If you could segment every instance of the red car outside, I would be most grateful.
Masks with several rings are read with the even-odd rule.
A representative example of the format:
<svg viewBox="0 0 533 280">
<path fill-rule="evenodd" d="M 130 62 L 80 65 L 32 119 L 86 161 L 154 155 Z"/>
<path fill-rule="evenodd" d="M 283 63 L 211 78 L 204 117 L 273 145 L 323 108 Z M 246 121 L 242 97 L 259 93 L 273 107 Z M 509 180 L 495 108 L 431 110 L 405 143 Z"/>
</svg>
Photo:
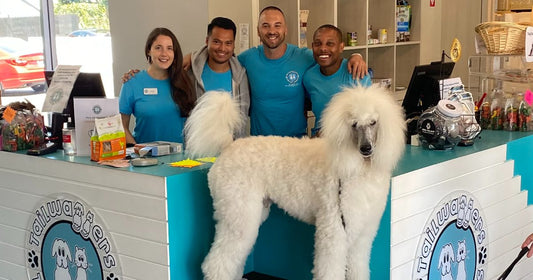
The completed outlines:
<svg viewBox="0 0 533 280">
<path fill-rule="evenodd" d="M 38 51 L 32 50 L 27 41 L 19 38 L 4 37 L 0 39 L 0 82 L 4 89 L 13 89 L 26 87 L 30 87 L 37 91 L 44 90 L 45 86 L 44 69 L 44 57 L 42 51 Z"/>
</svg>

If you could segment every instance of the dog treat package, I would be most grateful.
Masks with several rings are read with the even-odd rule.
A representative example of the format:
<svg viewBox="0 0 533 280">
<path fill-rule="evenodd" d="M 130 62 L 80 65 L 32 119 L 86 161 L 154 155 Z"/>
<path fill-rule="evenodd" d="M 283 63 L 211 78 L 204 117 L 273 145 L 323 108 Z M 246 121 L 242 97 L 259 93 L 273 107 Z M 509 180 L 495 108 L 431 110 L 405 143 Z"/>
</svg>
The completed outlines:
<svg viewBox="0 0 533 280">
<path fill-rule="evenodd" d="M 115 159 L 119 159 L 126 156 L 126 142 L 125 133 L 120 116 L 119 114 L 110 117 L 95 119 L 95 128 L 94 133 L 91 137 L 90 145 L 91 147 L 91 161 L 97 161 Z"/>
<path fill-rule="evenodd" d="M 13 103 L 5 107 L 0 108 L 0 150 L 15 152 L 13 151 L 24 150 L 37 147 L 44 143 L 45 130 L 44 127 L 44 118 L 30 103 L 28 108 L 19 106 Z"/>
</svg>

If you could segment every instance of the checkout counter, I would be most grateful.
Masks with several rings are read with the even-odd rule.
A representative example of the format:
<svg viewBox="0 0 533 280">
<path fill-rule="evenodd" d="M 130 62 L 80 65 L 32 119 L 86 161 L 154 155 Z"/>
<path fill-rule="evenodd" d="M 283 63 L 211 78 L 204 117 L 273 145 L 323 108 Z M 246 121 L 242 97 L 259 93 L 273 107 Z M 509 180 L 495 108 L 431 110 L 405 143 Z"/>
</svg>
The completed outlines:
<svg viewBox="0 0 533 280">
<path fill-rule="evenodd" d="M 208 163 L 191 169 L 172 167 L 168 164 L 185 158 L 180 154 L 160 157 L 157 166 L 118 168 L 100 166 L 83 156 L 64 156 L 62 150 L 52 154 L 36 157 L 21 153 L 0 152 L 0 279 L 50 279 L 57 273 L 69 273 L 72 279 L 83 272 L 91 279 L 202 279 L 200 264 L 207 253 L 214 234 L 211 200 L 207 184 Z M 391 179 L 390 197 L 373 248 L 371 259 L 371 279 L 430 279 L 439 274 L 438 256 L 452 246 L 455 257 L 449 269 L 455 280 L 458 273 L 465 273 L 468 279 L 496 279 L 516 256 L 525 237 L 533 231 L 533 208 L 528 206 L 533 200 L 529 191 L 533 186 L 533 133 L 494 131 L 483 131 L 472 146 L 443 151 L 430 151 L 420 147 L 408 146 Z M 245 272 L 254 271 L 286 279 L 311 279 L 314 227 L 295 220 L 273 205 L 270 216 L 261 227 L 257 242 L 247 261 Z M 513 279 L 533 277 L 533 259 L 519 262 L 511 274 Z M 466 254 L 457 253 L 460 248 L 466 248 Z M 85 256 L 85 263 L 79 260 L 78 256 Z M 67 265 L 60 264 L 59 260 L 67 260 Z"/>
</svg>

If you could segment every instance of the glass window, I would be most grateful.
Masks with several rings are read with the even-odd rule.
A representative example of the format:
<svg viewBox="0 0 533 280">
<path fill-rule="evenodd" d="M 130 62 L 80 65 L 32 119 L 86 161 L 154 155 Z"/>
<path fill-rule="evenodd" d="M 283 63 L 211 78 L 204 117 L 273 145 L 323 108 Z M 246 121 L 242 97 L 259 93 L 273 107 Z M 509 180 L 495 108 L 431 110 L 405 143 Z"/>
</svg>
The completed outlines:
<svg viewBox="0 0 533 280">
<path fill-rule="evenodd" d="M 58 64 L 71 65 L 82 65 L 81 72 L 97 72 L 101 74 L 107 96 L 114 97 L 112 66 L 112 54 L 108 12 L 108 0 L 54 0 L 55 36 L 55 44 Z"/>
<path fill-rule="evenodd" d="M 101 74 L 106 92 L 109 97 L 114 96 L 112 67 L 111 39 L 109 31 L 108 0 L 0 0 L 0 67 L 0 87 L 3 87 L 1 103 L 5 105 L 11 102 L 27 100 L 41 110 L 44 99 L 46 88 L 43 71 L 54 69 L 58 64 L 73 65 L 82 65 L 81 72 L 97 72 Z"/>
<path fill-rule="evenodd" d="M 14 101 L 24 100 L 25 97 L 36 106 L 38 107 L 44 97 L 45 85 L 43 72 L 44 68 L 43 41 L 40 2 L 39 0 L 0 0 L 0 49 L 0 89 L 2 89 L 2 104 L 7 104 Z"/>
</svg>

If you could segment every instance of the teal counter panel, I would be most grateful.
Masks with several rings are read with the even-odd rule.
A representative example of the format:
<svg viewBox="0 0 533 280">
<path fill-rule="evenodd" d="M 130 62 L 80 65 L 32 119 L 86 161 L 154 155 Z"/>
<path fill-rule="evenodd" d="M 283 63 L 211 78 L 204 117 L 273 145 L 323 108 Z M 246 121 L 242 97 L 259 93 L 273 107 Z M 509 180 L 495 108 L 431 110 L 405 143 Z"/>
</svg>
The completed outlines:
<svg viewBox="0 0 533 280">
<path fill-rule="evenodd" d="M 214 235 L 214 223 L 212 217 L 213 210 L 212 206 L 212 202 L 207 184 L 207 169 L 200 170 L 172 176 L 167 178 L 167 208 L 169 247 L 170 271 L 171 279 L 203 279 L 200 266 L 208 251 Z"/>
<path fill-rule="evenodd" d="M 533 204 L 533 143 L 530 138 L 523 138 L 509 143 L 507 147 L 507 155 L 509 159 L 513 159 L 515 162 L 515 175 L 521 175 L 521 184 L 523 190 L 528 190 L 528 204 Z"/>
</svg>

